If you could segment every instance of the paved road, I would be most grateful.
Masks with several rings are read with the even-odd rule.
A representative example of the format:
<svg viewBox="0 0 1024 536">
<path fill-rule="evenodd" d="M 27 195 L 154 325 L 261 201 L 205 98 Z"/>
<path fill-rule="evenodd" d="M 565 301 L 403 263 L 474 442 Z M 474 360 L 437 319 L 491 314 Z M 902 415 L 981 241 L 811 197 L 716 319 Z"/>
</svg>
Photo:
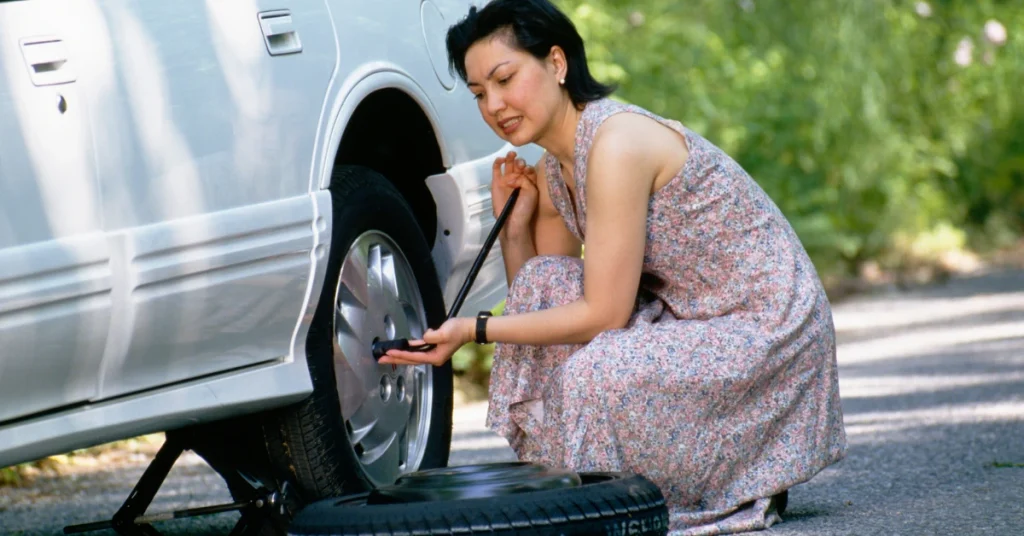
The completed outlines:
<svg viewBox="0 0 1024 536">
<path fill-rule="evenodd" d="M 861 297 L 834 306 L 839 339 L 841 390 L 850 448 L 848 458 L 790 492 L 790 509 L 784 521 L 764 535 L 1024 534 L 1024 272 L 1006 272 L 954 280 L 939 287 Z M 88 521 L 113 513 L 142 470 L 144 460 L 129 461 L 129 470 L 113 473 L 97 468 L 72 479 L 39 479 L 32 488 L 0 490 L 0 534 L 57 534 L 65 524 Z M 189 456 L 178 463 L 153 509 L 161 510 L 208 504 L 228 499 L 221 483 L 198 459 Z M 505 443 L 483 428 L 483 404 L 458 407 L 452 464 L 515 459 Z M 224 514 L 201 520 L 183 520 L 159 525 L 166 534 L 227 535 L 237 515 Z"/>
</svg>

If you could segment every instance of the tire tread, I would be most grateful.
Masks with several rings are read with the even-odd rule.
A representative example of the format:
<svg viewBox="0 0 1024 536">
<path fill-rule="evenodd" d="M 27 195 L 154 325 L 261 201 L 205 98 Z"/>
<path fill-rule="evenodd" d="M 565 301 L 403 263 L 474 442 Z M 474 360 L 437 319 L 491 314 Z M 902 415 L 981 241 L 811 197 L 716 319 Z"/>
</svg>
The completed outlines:
<svg viewBox="0 0 1024 536">
<path fill-rule="evenodd" d="M 395 526 L 422 528 L 424 534 L 537 534 L 543 536 L 616 533 L 614 526 L 635 521 L 647 521 L 653 529 L 639 534 L 666 534 L 668 518 L 667 508 L 662 494 L 652 483 L 640 476 L 624 475 L 617 480 L 578 487 L 467 500 L 379 505 L 356 508 L 349 506 L 335 506 L 335 501 L 321 501 L 300 514 L 293 523 L 289 533 L 298 536 L 356 534 L 368 533 L 391 536 L 408 533 L 405 529 L 395 530 Z M 625 513 L 620 505 L 624 503 L 634 503 L 634 511 Z"/>
</svg>

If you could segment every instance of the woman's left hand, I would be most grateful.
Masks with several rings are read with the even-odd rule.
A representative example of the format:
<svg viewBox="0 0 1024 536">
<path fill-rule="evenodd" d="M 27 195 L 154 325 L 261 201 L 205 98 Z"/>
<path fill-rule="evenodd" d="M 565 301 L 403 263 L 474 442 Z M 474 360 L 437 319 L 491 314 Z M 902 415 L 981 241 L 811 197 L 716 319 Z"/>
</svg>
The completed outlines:
<svg viewBox="0 0 1024 536">
<path fill-rule="evenodd" d="M 415 352 L 396 350 L 391 350 L 377 362 L 381 364 L 402 365 L 418 365 L 429 364 L 435 366 L 440 366 L 447 362 L 460 347 L 474 340 L 470 330 L 475 328 L 474 319 L 457 317 L 447 321 L 436 330 L 428 329 L 424 334 L 422 340 L 409 340 L 410 347 L 426 343 L 436 345 L 434 349 L 426 352 Z"/>
</svg>

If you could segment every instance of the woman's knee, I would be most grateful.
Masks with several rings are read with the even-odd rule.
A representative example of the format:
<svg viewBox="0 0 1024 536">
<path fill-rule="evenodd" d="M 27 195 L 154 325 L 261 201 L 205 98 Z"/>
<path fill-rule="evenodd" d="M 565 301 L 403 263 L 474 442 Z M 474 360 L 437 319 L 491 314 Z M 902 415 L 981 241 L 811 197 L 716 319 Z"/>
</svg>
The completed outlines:
<svg viewBox="0 0 1024 536">
<path fill-rule="evenodd" d="M 583 297 L 583 268 L 581 259 L 563 256 L 536 256 L 527 260 L 518 271 L 510 287 L 505 308 L 507 314 L 513 314 L 565 305 Z"/>
</svg>

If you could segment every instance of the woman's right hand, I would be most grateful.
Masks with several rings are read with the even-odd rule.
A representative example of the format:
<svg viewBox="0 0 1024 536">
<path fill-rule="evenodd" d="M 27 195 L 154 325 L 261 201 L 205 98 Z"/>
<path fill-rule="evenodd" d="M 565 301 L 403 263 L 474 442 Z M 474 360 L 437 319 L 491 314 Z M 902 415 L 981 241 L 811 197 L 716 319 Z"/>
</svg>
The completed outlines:
<svg viewBox="0 0 1024 536">
<path fill-rule="evenodd" d="M 500 157 L 495 160 L 492 170 L 491 192 L 494 215 L 497 219 L 511 194 L 516 188 L 520 188 L 519 196 L 501 231 L 504 236 L 530 236 L 532 221 L 538 205 L 538 194 L 536 170 L 522 159 L 517 157 L 517 152 L 511 151 L 504 157 Z"/>
</svg>

